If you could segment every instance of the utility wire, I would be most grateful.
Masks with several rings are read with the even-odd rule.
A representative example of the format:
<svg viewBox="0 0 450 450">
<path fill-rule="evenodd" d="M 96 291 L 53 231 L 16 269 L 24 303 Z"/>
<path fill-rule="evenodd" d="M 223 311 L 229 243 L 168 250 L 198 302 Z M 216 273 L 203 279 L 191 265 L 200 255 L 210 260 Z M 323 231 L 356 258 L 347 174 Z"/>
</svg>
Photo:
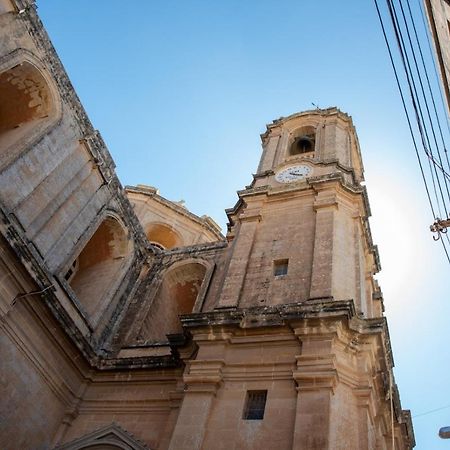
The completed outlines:
<svg viewBox="0 0 450 450">
<path fill-rule="evenodd" d="M 404 41 L 402 32 L 394 4 L 392 0 L 387 0 L 387 2 L 396 37 L 405 71 L 410 89 L 412 88 L 411 97 L 413 104 L 413 106 L 419 115 L 418 121 L 419 130 L 422 135 L 428 136 L 418 94 L 408 55 Z M 431 149 L 428 137 L 423 143 L 424 150 L 427 156 L 442 172 L 446 177 L 450 179 L 450 175 L 445 170 L 435 159 Z M 413 47 L 411 52 L 415 60 L 414 50 Z"/>
<path fill-rule="evenodd" d="M 432 157 L 434 158 L 426 129 L 426 123 L 423 119 L 423 115 L 420 104 L 420 99 L 417 92 L 406 48 L 398 21 L 398 19 L 393 0 L 387 0 L 389 6 L 393 6 L 390 8 L 391 17 L 393 19 L 393 26 L 397 25 L 396 35 L 400 51 L 403 49 L 404 53 L 401 57 L 405 56 L 407 60 L 407 64 L 409 71 L 409 76 L 413 84 L 410 88 L 411 95 L 414 108 L 419 107 L 419 114 L 416 113 L 416 119 L 422 118 L 421 124 L 418 122 L 420 133 L 424 128 L 426 138 Z M 402 0 L 398 0 L 402 14 L 404 23 L 416 69 L 423 97 L 436 147 L 441 166 L 443 166 L 442 160 L 437 141 L 433 123 L 428 105 L 427 96 L 424 89 L 421 75 L 412 43 L 408 25 L 402 4 Z M 435 161 L 433 161 L 435 174 L 441 196 L 443 206 L 447 217 L 449 216 L 442 190 L 442 188 L 437 170 Z M 415 31 L 418 45 L 426 75 L 427 73 L 422 54 L 412 14 L 410 7 L 409 9 L 411 20 Z M 449 263 L 450 263 L 450 257 L 443 238 L 441 234 L 439 234 L 443 248 Z M 440 211 L 433 174 L 430 166 L 430 173 L 431 173 L 439 211 Z M 448 184 L 444 175 L 444 182 L 448 195 Z M 434 106 L 435 106 L 433 93 L 429 85 Z M 445 237 L 450 246 L 450 241 L 446 232 Z M 405 72 L 407 72 L 406 67 L 403 61 Z M 412 94 L 413 90 L 415 94 L 415 99 Z M 425 144 L 423 149 L 426 151 Z M 400 42 L 398 38 L 400 33 Z M 439 117 L 438 124 L 440 128 Z"/>
<path fill-rule="evenodd" d="M 418 98 L 418 94 L 406 48 L 395 7 L 392 0 L 387 0 L 387 3 L 392 23 L 396 38 L 397 44 L 406 76 L 412 103 L 414 109 L 423 148 L 426 154 L 428 155 L 427 149 L 431 148 L 428 134 L 424 125 L 423 113 Z M 432 183 L 434 193 L 439 216 L 442 217 L 442 214 L 436 185 L 437 181 L 434 177 L 438 175 L 433 173 L 431 161 L 429 157 L 428 161 Z"/>
<path fill-rule="evenodd" d="M 388 50 L 390 60 L 394 73 L 397 85 L 400 95 L 403 107 L 406 117 L 408 125 L 416 155 L 419 165 L 422 178 L 426 192 L 430 208 L 434 219 L 436 216 L 431 198 L 424 171 L 423 166 L 419 154 L 418 148 L 412 126 L 405 100 L 403 92 L 395 64 L 392 52 L 387 36 L 386 31 L 380 10 L 377 0 L 373 0 L 375 5 L 382 30 L 384 39 Z"/>
<path fill-rule="evenodd" d="M 415 418 L 423 416 L 428 415 L 435 412 L 449 408 L 450 408 L 450 405 L 447 405 L 431 410 L 421 413 L 415 415 L 411 418 L 415 419 Z"/>
<path fill-rule="evenodd" d="M 436 149 L 439 160 L 440 166 L 443 167 L 443 164 L 436 134 L 425 91 L 421 73 L 414 50 L 414 48 L 411 37 L 410 30 L 403 6 L 402 0 L 399 0 L 400 9 L 407 34 L 408 40 L 413 58 L 415 67 L 417 74 L 429 122 L 431 127 L 431 131 Z M 449 216 L 447 207 L 446 206 L 446 202 L 438 174 L 436 165 L 433 166 L 438 183 L 442 201 L 447 218 Z M 447 195 L 450 201 L 450 195 L 446 177 L 443 178 Z M 417 32 L 415 35 L 418 49 L 423 61 L 423 56 L 421 50 L 420 44 L 417 38 Z M 414 21 L 411 14 L 412 24 L 415 32 Z M 428 79 L 426 68 L 424 66 L 426 78 Z M 432 148 L 430 144 L 430 151 L 433 157 Z M 431 91 L 431 97 L 434 105 L 433 95 Z"/>
<path fill-rule="evenodd" d="M 410 20 L 412 24 L 416 40 L 417 46 L 419 50 L 421 60 L 424 73 L 426 78 L 434 113 L 438 127 L 441 140 L 447 164 L 447 167 L 450 173 L 450 163 L 441 125 L 441 123 L 434 98 L 433 89 L 432 89 L 425 61 L 417 31 L 411 8 L 409 1 L 405 2 L 407 4 Z M 422 20 L 425 27 L 425 33 L 427 40 L 428 47 L 431 55 L 432 55 L 432 52 L 428 34 L 424 19 L 423 11 L 421 2 L 419 1 L 419 5 L 421 13 Z M 432 64 L 437 81 L 438 85 L 438 89 L 444 110 L 446 110 L 443 100 L 442 93 L 439 80 L 437 77 L 437 73 L 435 64 Z M 446 119 L 447 127 L 449 126 L 448 121 Z M 449 130 L 450 133 L 450 127 Z"/>
<path fill-rule="evenodd" d="M 429 53 L 434 63 L 432 65 L 436 83 L 438 87 L 438 90 L 442 109 L 444 112 L 445 121 L 447 129 L 448 135 L 450 135 L 450 125 L 448 113 L 447 108 L 449 107 L 444 99 L 443 86 L 439 77 L 437 69 L 437 64 L 432 47 L 430 37 L 430 32 L 427 26 L 423 6 L 421 0 L 418 0 L 419 8 L 422 21 L 423 28 L 425 31 L 426 39 Z M 438 120 L 439 128 L 441 136 L 443 142 L 445 157 L 447 162 L 447 166 L 450 171 L 450 165 L 448 153 L 445 143 L 436 107 L 433 96 L 432 97 L 436 116 Z M 446 239 L 450 242 L 448 235 Z M 409 2 L 408 5 L 409 8 Z M 430 89 L 431 92 L 431 86 Z"/>
<path fill-rule="evenodd" d="M 450 176 L 445 168 L 435 128 L 436 123 L 431 114 L 429 100 L 431 98 L 433 110 L 436 117 L 438 129 L 445 155 L 446 165 L 450 168 L 447 152 L 438 113 L 421 46 L 411 9 L 407 0 L 409 16 L 411 20 L 409 26 L 402 0 L 397 0 L 403 21 L 403 27 L 401 26 L 394 0 L 386 0 L 390 18 L 406 80 L 414 113 L 423 150 L 427 158 L 429 169 L 429 174 L 436 203 L 435 206 L 431 196 L 427 178 L 419 152 L 419 148 L 406 100 L 405 95 L 399 76 L 396 64 L 386 30 L 383 17 L 377 0 L 374 0 L 375 5 L 397 84 L 415 151 L 431 212 L 436 222 L 440 225 L 440 219 L 436 214 L 436 208 L 442 217 L 441 205 L 448 219 L 450 193 L 449 186 Z M 438 239 L 440 238 L 447 259 L 450 264 L 450 256 L 443 235 L 447 233 L 438 228 Z M 419 50 L 420 59 L 424 72 L 420 69 L 416 54 L 416 46 Z M 429 94 L 427 94 L 424 85 L 423 76 L 426 80 Z M 406 31 L 408 47 L 402 34 Z M 430 136 L 433 138 L 436 154 L 431 143 Z M 445 239 L 450 246 L 450 238 L 446 234 Z M 416 44 L 414 45 L 412 37 L 413 30 Z M 428 120 L 425 120 L 424 110 L 426 114 Z M 450 134 L 450 127 L 447 121 L 447 125 Z M 420 95 L 417 87 L 420 86 Z M 411 61 L 412 54 L 413 64 Z"/>
</svg>

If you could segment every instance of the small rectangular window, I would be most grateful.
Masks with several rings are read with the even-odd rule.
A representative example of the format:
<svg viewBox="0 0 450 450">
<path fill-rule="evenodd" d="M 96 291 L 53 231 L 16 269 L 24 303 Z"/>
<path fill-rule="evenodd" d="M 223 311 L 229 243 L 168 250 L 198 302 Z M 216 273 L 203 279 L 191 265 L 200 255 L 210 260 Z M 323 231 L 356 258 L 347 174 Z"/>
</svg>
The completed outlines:
<svg viewBox="0 0 450 450">
<path fill-rule="evenodd" d="M 78 259 L 76 259 L 72 264 L 64 276 L 65 280 L 69 282 L 73 279 L 78 269 Z"/>
<path fill-rule="evenodd" d="M 254 391 L 247 391 L 247 395 L 245 407 L 243 415 L 243 420 L 263 420 L 267 396 L 267 390 L 256 390 Z"/>
<path fill-rule="evenodd" d="M 277 276 L 282 276 L 287 275 L 288 271 L 288 264 L 289 260 L 287 259 L 282 259 L 278 260 L 274 260 L 274 276 L 279 277 Z"/>
</svg>

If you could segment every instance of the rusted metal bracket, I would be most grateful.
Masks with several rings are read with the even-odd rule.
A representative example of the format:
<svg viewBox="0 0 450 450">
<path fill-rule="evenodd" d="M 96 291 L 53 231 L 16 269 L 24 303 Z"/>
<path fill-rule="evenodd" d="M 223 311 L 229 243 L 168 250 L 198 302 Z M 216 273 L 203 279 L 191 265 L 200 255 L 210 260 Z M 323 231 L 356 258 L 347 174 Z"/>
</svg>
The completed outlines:
<svg viewBox="0 0 450 450">
<path fill-rule="evenodd" d="M 439 240 L 441 238 L 441 234 L 443 234 L 447 233 L 448 229 L 449 226 L 450 228 L 450 219 L 446 219 L 442 220 L 438 218 L 436 218 L 436 220 L 430 227 L 431 232 L 436 233 L 433 237 L 435 241 Z"/>
</svg>

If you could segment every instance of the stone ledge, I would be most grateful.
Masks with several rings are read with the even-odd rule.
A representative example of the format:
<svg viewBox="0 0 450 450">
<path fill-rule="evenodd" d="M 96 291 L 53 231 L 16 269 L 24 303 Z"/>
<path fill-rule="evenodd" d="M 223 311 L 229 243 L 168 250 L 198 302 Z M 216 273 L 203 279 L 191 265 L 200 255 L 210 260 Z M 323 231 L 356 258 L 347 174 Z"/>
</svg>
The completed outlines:
<svg viewBox="0 0 450 450">
<path fill-rule="evenodd" d="M 284 325 L 286 321 L 307 318 L 337 316 L 344 316 L 350 319 L 357 316 L 354 305 L 353 300 L 336 301 L 329 297 L 326 298 L 312 299 L 306 301 L 272 306 L 244 308 L 218 308 L 210 312 L 188 314 L 179 316 L 184 327 L 188 329 L 196 327 L 220 325 L 237 325 L 241 328 L 250 328 L 266 326 L 277 326 Z"/>
</svg>

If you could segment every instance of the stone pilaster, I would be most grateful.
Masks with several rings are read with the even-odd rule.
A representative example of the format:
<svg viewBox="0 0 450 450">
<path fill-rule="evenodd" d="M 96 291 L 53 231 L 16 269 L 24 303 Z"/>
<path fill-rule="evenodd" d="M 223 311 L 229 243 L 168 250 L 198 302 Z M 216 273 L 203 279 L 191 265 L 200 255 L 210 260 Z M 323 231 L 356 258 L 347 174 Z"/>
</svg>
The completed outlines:
<svg viewBox="0 0 450 450">
<path fill-rule="evenodd" d="M 314 204 L 314 208 L 316 212 L 316 221 L 314 247 L 310 294 L 310 298 L 328 297 L 332 296 L 333 258 L 333 248 L 335 212 L 337 208 L 337 203 L 335 189 L 328 191 L 320 191 L 317 195 Z"/>
<path fill-rule="evenodd" d="M 270 132 L 269 135 L 263 143 L 263 152 L 258 169 L 258 173 L 273 169 L 275 157 L 278 149 L 281 137 L 281 130 L 278 130 Z"/>
<path fill-rule="evenodd" d="M 196 360 L 190 362 L 186 373 L 183 378 L 185 385 L 185 392 L 183 401 L 177 421 L 170 443 L 169 450 L 198 450 L 201 448 L 205 435 L 208 420 L 213 404 L 216 393 L 222 381 L 222 376 L 221 372 L 224 362 L 220 360 L 216 360 L 202 361 Z"/>
<path fill-rule="evenodd" d="M 357 400 L 358 414 L 358 448 L 361 450 L 368 450 L 375 447 L 376 443 L 374 434 L 371 426 L 370 425 L 370 418 L 374 413 L 370 411 L 371 407 L 371 397 L 372 389 L 368 386 L 353 390 Z"/>
<path fill-rule="evenodd" d="M 251 203 L 239 217 L 240 225 L 238 234 L 234 240 L 228 268 L 225 277 L 219 300 L 218 307 L 221 308 L 234 307 L 238 305 L 248 266 L 252 249 L 254 244 L 256 232 L 261 219 L 260 212 L 262 200 Z"/>
<path fill-rule="evenodd" d="M 334 362 L 334 355 L 323 355 L 321 356 L 299 356 L 297 359 L 297 370 L 293 372 L 293 377 L 297 385 L 297 405 L 293 446 L 294 450 L 329 449 L 329 435 L 332 397 L 337 381 L 337 374 Z"/>
</svg>

